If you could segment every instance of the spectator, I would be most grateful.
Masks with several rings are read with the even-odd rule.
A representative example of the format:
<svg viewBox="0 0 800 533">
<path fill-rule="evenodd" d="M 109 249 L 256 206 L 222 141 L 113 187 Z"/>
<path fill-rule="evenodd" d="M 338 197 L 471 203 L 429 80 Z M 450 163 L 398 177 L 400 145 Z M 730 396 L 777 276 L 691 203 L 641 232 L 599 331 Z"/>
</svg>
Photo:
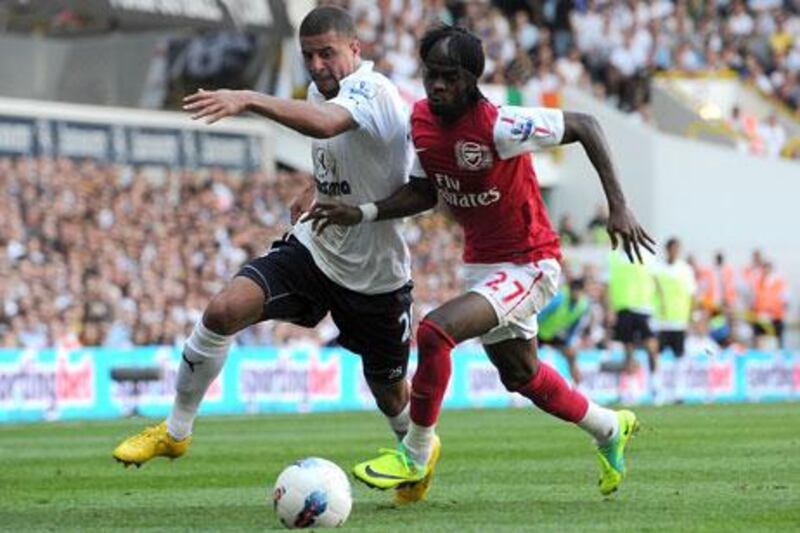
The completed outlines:
<svg viewBox="0 0 800 533">
<path fill-rule="evenodd" d="M 752 323 L 754 339 L 754 347 L 761 347 L 761 342 L 766 335 L 776 338 L 778 348 L 783 348 L 784 323 L 788 299 L 787 289 L 785 280 L 774 271 L 772 263 L 766 261 L 763 266 L 763 271 L 756 283 L 752 311 Z"/>
<path fill-rule="evenodd" d="M 572 47 L 567 55 L 556 60 L 556 71 L 563 84 L 570 86 L 585 86 L 589 83 L 586 70 L 580 59 L 580 55 L 579 51 L 576 47 Z"/>
<path fill-rule="evenodd" d="M 597 206 L 593 215 L 587 226 L 587 230 L 591 241 L 596 244 L 607 244 L 610 240 L 607 232 L 608 216 L 608 212 L 605 205 L 601 204 Z"/>
<path fill-rule="evenodd" d="M 558 232 L 562 245 L 567 246 L 575 246 L 580 245 L 582 241 L 581 237 L 576 230 L 573 225 L 571 217 L 567 214 L 561 216 L 558 226 Z"/>
<path fill-rule="evenodd" d="M 754 20 L 747 11 L 744 3 L 740 0 L 734 0 L 732 6 L 730 15 L 727 21 L 727 28 L 735 38 L 743 38 L 753 33 L 755 27 Z"/>
<path fill-rule="evenodd" d="M 696 277 L 698 285 L 699 302 L 702 309 L 706 311 L 709 317 L 721 313 L 731 311 L 735 308 L 737 297 L 737 289 L 734 269 L 726 263 L 724 254 L 719 250 L 714 257 L 714 263 L 712 267 L 696 267 Z"/>
<path fill-rule="evenodd" d="M 768 117 L 766 123 L 762 123 L 759 127 L 759 135 L 762 140 L 764 148 L 764 152 L 767 157 L 776 158 L 780 157 L 781 151 L 787 140 L 787 136 L 783 127 L 778 121 L 776 114 L 773 112 Z"/>
</svg>

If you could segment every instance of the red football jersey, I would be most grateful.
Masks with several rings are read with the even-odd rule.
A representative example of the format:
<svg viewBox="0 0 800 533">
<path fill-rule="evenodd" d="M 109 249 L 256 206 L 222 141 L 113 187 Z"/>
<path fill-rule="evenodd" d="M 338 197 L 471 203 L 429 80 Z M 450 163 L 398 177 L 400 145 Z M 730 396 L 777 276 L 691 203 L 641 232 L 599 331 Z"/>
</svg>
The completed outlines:
<svg viewBox="0 0 800 533">
<path fill-rule="evenodd" d="M 426 99 L 415 104 L 411 117 L 412 137 L 417 156 L 411 176 L 432 179 L 441 198 L 445 201 L 464 230 L 465 244 L 463 259 L 466 263 L 528 263 L 547 258 L 560 259 L 559 239 L 549 220 L 529 153 L 538 148 L 559 144 L 563 136 L 563 114 L 560 110 L 541 108 L 499 107 L 483 99 L 454 124 L 444 125 L 440 118 L 430 112 Z"/>
</svg>

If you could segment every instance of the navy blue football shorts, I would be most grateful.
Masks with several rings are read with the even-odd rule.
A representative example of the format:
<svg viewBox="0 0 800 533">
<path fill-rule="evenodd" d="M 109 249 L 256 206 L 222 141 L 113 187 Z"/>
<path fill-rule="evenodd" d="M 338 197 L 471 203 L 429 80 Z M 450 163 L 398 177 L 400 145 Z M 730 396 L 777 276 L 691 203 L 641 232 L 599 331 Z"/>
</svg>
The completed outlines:
<svg viewBox="0 0 800 533">
<path fill-rule="evenodd" d="M 366 379 L 371 383 L 390 384 L 406 378 L 410 345 L 412 293 L 412 282 L 392 292 L 380 294 L 363 294 L 348 289 L 330 280 L 316 265 L 310 252 L 293 235 L 273 243 L 268 253 L 247 263 L 236 275 L 249 278 L 260 286 L 267 297 L 261 320 L 280 320 L 311 328 L 315 326 L 330 312 L 333 320 L 339 330 L 338 344 L 361 356 Z"/>
</svg>

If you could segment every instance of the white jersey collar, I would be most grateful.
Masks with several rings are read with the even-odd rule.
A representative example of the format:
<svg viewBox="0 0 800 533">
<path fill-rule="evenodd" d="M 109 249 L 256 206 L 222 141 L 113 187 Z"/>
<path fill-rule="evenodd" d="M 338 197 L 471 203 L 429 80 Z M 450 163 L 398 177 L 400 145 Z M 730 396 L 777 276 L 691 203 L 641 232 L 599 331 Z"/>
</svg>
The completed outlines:
<svg viewBox="0 0 800 533">
<path fill-rule="evenodd" d="M 339 81 L 340 87 L 341 89 L 342 84 L 347 80 L 354 77 L 359 77 L 372 72 L 374 67 L 374 62 L 372 61 L 362 60 L 358 68 L 353 72 Z M 319 91 L 315 82 L 312 81 L 309 87 L 309 91 L 314 98 L 324 100 L 325 98 Z"/>
</svg>

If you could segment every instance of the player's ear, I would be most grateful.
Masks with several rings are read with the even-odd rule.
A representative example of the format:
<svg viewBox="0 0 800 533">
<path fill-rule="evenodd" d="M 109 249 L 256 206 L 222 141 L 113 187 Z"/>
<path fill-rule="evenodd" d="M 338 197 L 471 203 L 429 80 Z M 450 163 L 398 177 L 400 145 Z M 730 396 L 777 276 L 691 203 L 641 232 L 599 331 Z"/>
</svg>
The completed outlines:
<svg viewBox="0 0 800 533">
<path fill-rule="evenodd" d="M 361 49 L 361 44 L 359 39 L 358 38 L 354 38 L 352 39 L 351 39 L 349 47 L 356 57 L 360 57 Z"/>
</svg>

